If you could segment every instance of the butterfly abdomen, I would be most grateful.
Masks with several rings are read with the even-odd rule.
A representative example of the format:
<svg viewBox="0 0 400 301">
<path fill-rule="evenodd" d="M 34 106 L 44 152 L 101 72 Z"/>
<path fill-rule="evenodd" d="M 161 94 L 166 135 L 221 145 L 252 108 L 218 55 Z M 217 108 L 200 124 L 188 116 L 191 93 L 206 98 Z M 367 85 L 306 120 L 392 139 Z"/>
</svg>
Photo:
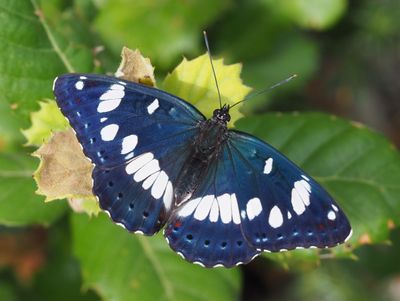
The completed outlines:
<svg viewBox="0 0 400 301">
<path fill-rule="evenodd" d="M 222 150 L 227 138 L 227 133 L 228 131 L 226 125 L 215 122 L 212 118 L 203 122 L 199 126 L 200 129 L 198 134 L 191 145 L 191 154 L 183 166 L 179 174 L 175 191 L 175 204 L 177 206 L 189 198 L 198 187 L 200 183 L 204 180 L 204 177 L 207 173 L 208 169 L 218 158 Z"/>
</svg>

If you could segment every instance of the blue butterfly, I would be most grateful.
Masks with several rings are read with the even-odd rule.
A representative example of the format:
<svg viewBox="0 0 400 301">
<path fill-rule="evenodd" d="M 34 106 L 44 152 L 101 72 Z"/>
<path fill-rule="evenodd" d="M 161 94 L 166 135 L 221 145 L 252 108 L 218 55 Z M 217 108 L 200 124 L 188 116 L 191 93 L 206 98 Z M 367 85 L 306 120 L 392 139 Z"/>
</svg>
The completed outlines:
<svg viewBox="0 0 400 301">
<path fill-rule="evenodd" d="M 171 248 L 188 261 L 207 267 L 223 266 L 230 267 L 249 262 L 263 251 L 275 252 L 297 248 L 320 248 L 333 247 L 349 238 L 352 232 L 348 219 L 329 194 L 315 181 L 276 149 L 253 136 L 236 130 L 228 130 L 227 125 L 230 119 L 229 106 L 225 105 L 214 111 L 212 118 L 208 119 L 194 107 L 182 99 L 161 90 L 107 76 L 87 74 L 67 74 L 56 78 L 53 89 L 59 107 L 74 129 L 85 154 L 95 166 L 93 172 L 93 193 L 97 196 L 101 208 L 108 213 L 112 220 L 132 232 L 151 236 L 164 227 L 164 235 Z"/>
</svg>

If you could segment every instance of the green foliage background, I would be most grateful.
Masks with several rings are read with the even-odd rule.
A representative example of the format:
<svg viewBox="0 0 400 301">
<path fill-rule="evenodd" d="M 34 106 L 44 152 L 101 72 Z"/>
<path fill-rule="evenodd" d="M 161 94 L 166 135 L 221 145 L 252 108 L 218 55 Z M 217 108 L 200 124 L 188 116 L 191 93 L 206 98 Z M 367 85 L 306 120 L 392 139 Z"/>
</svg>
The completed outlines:
<svg viewBox="0 0 400 301">
<path fill-rule="evenodd" d="M 400 31 L 400 3 L 395 0 L 376 1 L 316 0 L 227 0 L 219 1 L 137 0 L 0 0 L 0 189 L 0 300 L 293 300 L 399 300 L 400 252 L 400 159 L 396 145 L 400 145 L 399 61 Z M 279 149 L 319 181 L 337 200 L 347 213 L 354 229 L 353 238 L 344 246 L 323 252 L 304 250 L 262 256 L 247 266 L 229 270 L 219 269 L 207 270 L 187 263 L 171 252 L 162 237 L 140 237 L 132 235 L 114 225 L 102 214 L 93 218 L 73 212 L 64 200 L 43 203 L 44 198 L 35 194 L 36 187 L 31 175 L 39 163 L 29 155 L 36 149 L 28 146 L 20 130 L 29 128 L 31 113 L 40 109 L 39 101 L 52 98 L 52 81 L 57 75 L 68 72 L 113 73 L 118 65 L 121 46 L 140 49 L 154 63 L 159 83 L 185 57 L 191 59 L 204 53 L 201 33 L 205 28 L 208 32 L 214 56 L 224 58 L 226 63 L 243 62 L 242 78 L 245 84 L 255 89 L 261 89 L 295 73 L 299 75 L 295 81 L 245 104 L 241 110 L 244 116 L 235 123 L 235 127 L 253 133 Z M 173 90 L 179 90 L 172 79 L 165 85 Z M 210 102 L 208 111 L 217 105 Z"/>
</svg>

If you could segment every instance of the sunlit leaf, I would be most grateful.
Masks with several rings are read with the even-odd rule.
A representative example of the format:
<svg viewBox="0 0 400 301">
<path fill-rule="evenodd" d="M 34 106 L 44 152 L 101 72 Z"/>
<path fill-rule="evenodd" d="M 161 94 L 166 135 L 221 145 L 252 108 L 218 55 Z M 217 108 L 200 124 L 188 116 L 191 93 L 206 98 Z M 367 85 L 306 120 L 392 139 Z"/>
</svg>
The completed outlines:
<svg viewBox="0 0 400 301">
<path fill-rule="evenodd" d="M 171 93 L 180 97 L 193 104 L 204 114 L 208 117 L 211 117 L 214 110 L 219 107 L 218 95 L 208 55 L 205 54 L 192 60 L 188 60 L 184 58 L 182 62 L 166 77 L 161 87 Z M 242 67 L 241 64 L 225 65 L 222 59 L 214 59 L 213 62 L 216 74 L 218 79 L 218 83 L 222 98 L 222 104 L 231 104 L 244 98 L 252 89 L 244 85 L 240 77 Z M 232 122 L 236 121 L 242 115 L 239 111 L 241 104 L 232 109 L 230 112 Z"/>
<path fill-rule="evenodd" d="M 36 112 L 31 113 L 31 127 L 27 129 L 22 131 L 22 132 L 27 140 L 27 145 L 34 145 L 38 146 L 42 144 L 47 141 L 54 132 L 64 130 L 69 127 L 68 122 L 62 114 L 58 108 L 55 102 L 50 100 L 45 102 L 39 102 L 40 110 Z"/>
</svg>

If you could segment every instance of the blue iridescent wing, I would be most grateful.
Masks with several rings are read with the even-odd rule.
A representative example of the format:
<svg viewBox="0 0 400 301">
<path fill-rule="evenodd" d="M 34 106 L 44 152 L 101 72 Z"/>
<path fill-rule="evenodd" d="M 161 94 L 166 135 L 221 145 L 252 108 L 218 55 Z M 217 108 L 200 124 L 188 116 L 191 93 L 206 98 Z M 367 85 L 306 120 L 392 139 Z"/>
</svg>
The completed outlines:
<svg viewBox="0 0 400 301">
<path fill-rule="evenodd" d="M 173 184 L 190 151 L 192 139 L 198 132 L 197 124 L 205 117 L 187 102 L 160 90 L 106 76 L 82 74 L 68 74 L 56 78 L 54 85 L 54 92 L 59 107 L 73 128 L 86 156 L 96 165 L 93 172 L 93 192 L 98 197 L 101 208 L 108 212 L 112 219 L 129 230 L 150 235 L 158 231 L 163 225 L 169 216 L 173 200 Z"/>
<path fill-rule="evenodd" d="M 208 267 L 219 265 L 228 267 L 247 262 L 262 251 L 276 252 L 290 249 L 315 247 L 322 248 L 335 246 L 345 241 L 351 234 L 351 227 L 345 215 L 329 194 L 316 182 L 282 154 L 264 142 L 250 135 L 236 131 L 230 131 L 230 136 L 220 158 L 208 171 L 206 179 L 200 188 L 193 195 L 190 200 L 175 209 L 165 231 L 165 235 L 171 247 L 189 261 L 196 262 Z"/>
</svg>

